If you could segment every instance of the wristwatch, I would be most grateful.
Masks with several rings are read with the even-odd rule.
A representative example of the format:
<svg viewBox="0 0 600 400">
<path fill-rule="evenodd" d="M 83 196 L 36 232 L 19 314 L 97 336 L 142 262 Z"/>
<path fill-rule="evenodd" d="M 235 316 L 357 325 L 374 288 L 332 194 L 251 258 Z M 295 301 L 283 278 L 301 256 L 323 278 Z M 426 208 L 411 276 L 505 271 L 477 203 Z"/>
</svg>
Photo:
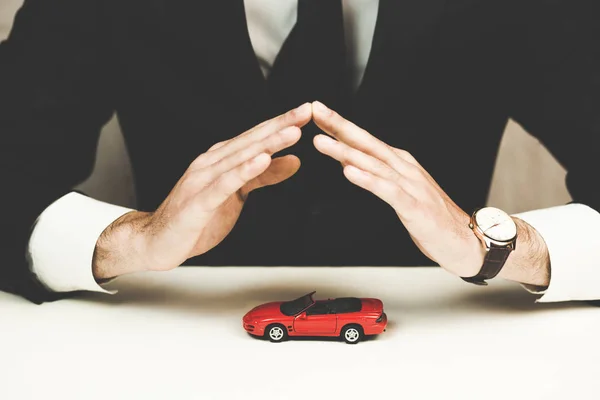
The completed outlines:
<svg viewBox="0 0 600 400">
<path fill-rule="evenodd" d="M 517 235 L 517 227 L 513 219 L 506 213 L 498 208 L 490 207 L 487 207 L 476 210 L 473 214 L 469 226 L 477 237 L 482 243 L 486 250 L 483 266 L 476 276 L 467 278 L 463 277 L 463 280 L 470 283 L 483 286 L 488 285 L 486 281 L 492 279 L 498 275 L 504 266 L 511 252 L 516 249 Z"/>
</svg>

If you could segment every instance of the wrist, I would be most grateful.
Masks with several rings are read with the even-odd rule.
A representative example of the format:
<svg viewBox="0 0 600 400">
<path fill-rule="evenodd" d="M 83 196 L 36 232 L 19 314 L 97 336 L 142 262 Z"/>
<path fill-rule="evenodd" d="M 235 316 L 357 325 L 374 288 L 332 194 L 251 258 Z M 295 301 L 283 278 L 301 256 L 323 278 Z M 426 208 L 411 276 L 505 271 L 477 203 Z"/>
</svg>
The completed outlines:
<svg viewBox="0 0 600 400">
<path fill-rule="evenodd" d="M 145 228 L 150 220 L 151 214 L 137 211 L 132 211 L 122 216 L 113 222 L 105 229 L 97 240 L 92 263 L 93 274 L 96 280 L 102 280 L 111 279 L 129 273 L 139 272 L 145 270 L 147 264 L 145 260 L 146 249 Z"/>
<path fill-rule="evenodd" d="M 484 264 L 487 250 L 484 244 L 471 230 L 471 238 L 469 239 L 467 247 L 469 250 L 470 257 L 469 257 L 464 269 L 467 273 L 462 275 L 462 277 L 473 277 L 479 274 Z"/>
<path fill-rule="evenodd" d="M 471 277 L 477 275 L 481 269 L 484 262 L 486 251 L 484 244 L 477 237 L 469 226 L 471 218 L 468 214 L 464 213 L 459 222 L 456 229 L 461 239 L 460 246 L 455 246 L 459 251 L 458 256 L 451 264 L 443 265 L 447 270 L 451 271 L 456 275 L 460 277 Z"/>
<path fill-rule="evenodd" d="M 548 287 L 550 280 L 550 259 L 548 249 L 544 240 L 537 230 L 524 221 L 516 217 L 512 217 L 517 227 L 518 235 L 516 249 L 508 259 L 505 268 L 501 271 L 500 276 L 506 279 L 528 285 L 540 287 Z"/>
</svg>

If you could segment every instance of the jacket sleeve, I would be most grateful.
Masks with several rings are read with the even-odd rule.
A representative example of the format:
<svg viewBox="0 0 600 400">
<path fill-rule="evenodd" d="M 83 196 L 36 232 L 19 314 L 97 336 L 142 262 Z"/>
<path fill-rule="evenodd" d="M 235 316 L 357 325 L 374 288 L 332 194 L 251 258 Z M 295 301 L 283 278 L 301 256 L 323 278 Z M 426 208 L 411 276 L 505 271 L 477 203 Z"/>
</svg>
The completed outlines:
<svg viewBox="0 0 600 400">
<path fill-rule="evenodd" d="M 539 0 L 527 3 L 531 7 L 525 16 L 523 25 L 526 32 L 518 59 L 520 72 L 511 100 L 511 117 L 542 142 L 567 171 L 566 183 L 573 200 L 572 204 L 559 206 L 548 210 L 529 211 L 518 215 L 537 229 L 545 240 L 550 254 L 551 284 L 540 301 L 600 300 L 600 259 L 597 251 L 600 241 L 596 228 L 600 223 L 600 105 L 600 4 L 597 0 Z"/>
<path fill-rule="evenodd" d="M 0 231 L 0 290 L 19 295 L 37 304 L 62 298 L 67 295 L 54 293 L 45 288 L 30 270 L 26 254 L 29 238 L 38 217 L 49 205 L 73 190 L 74 186 L 83 181 L 90 175 L 94 165 L 97 143 L 101 129 L 113 114 L 110 66 L 107 61 L 108 46 L 100 31 L 102 19 L 101 1 L 85 0 L 25 0 L 15 19 L 13 28 L 8 39 L 0 44 L 0 184 L 0 209 L 3 215 Z"/>
</svg>

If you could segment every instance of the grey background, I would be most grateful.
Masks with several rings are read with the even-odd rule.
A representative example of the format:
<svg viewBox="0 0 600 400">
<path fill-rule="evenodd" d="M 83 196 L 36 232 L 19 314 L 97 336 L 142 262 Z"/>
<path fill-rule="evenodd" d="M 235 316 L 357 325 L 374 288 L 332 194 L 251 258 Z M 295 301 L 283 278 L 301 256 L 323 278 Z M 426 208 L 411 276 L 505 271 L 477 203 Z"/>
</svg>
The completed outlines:
<svg viewBox="0 0 600 400">
<path fill-rule="evenodd" d="M 571 200 L 564 183 L 565 171 L 539 142 L 516 124 L 511 122 L 507 127 L 501 147 L 488 203 L 512 213 L 564 204 Z M 94 171 L 91 177 L 79 187 L 95 198 L 124 206 L 134 207 L 133 181 L 126 149 L 117 120 L 113 119 L 104 129 L 99 142 L 98 155 Z M 15 13 L 24 0 L 0 0 L 0 40 L 4 40 L 9 33 Z M 464 149 L 455 157 L 468 157 L 470 151 L 476 151 L 476 142 L 471 149 Z M 519 63 L 520 59 L 515 59 L 514 63 Z M 2 92 L 0 87 L 0 97 Z"/>
</svg>

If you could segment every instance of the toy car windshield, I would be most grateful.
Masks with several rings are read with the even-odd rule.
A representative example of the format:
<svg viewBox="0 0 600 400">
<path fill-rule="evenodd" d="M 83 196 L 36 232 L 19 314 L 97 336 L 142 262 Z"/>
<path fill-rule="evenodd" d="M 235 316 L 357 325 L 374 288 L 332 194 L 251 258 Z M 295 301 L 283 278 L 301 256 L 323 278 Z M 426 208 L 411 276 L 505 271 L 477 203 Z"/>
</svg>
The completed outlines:
<svg viewBox="0 0 600 400">
<path fill-rule="evenodd" d="M 287 316 L 293 316 L 298 314 L 309 307 L 315 303 L 313 296 L 316 292 L 312 292 L 296 299 L 291 301 L 281 303 L 280 309 L 281 313 Z"/>
</svg>

